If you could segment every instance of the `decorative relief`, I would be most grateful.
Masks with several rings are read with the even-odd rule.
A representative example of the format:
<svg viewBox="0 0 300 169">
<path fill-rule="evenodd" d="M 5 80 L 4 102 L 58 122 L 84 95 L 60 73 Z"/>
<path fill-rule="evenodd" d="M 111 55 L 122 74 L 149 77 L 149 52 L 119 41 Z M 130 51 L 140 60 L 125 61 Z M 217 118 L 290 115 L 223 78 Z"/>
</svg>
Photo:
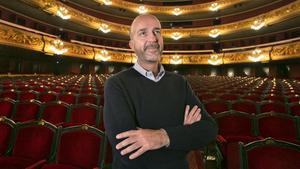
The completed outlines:
<svg viewBox="0 0 300 169">
<path fill-rule="evenodd" d="M 223 56 L 223 60 L 224 64 L 233 63 L 249 62 L 248 57 L 251 53 L 249 52 L 246 53 L 244 52 L 245 53 L 239 52 L 235 53 L 225 53 L 224 58 Z"/>
<path fill-rule="evenodd" d="M 279 22 L 284 19 L 299 13 L 300 11 L 300 1 L 296 1 L 294 2 L 282 7 L 261 15 L 237 22 L 215 26 L 204 27 L 200 28 L 195 28 L 169 29 L 165 29 L 162 31 L 165 38 L 171 38 L 171 33 L 176 32 L 182 33 L 184 38 L 202 36 L 207 36 L 212 29 L 216 29 L 220 30 L 220 36 L 241 30 L 250 29 L 250 28 L 254 20 L 261 18 L 264 18 L 266 24 L 273 24 Z M 128 35 L 129 31 L 129 26 L 110 22 L 102 20 L 98 18 L 91 16 L 72 8 L 67 6 L 60 2 L 55 0 L 22 0 L 22 1 L 36 5 L 45 10 L 50 13 L 55 14 L 59 6 L 63 6 L 69 10 L 72 17 L 70 20 L 85 26 L 88 26 L 94 29 L 99 29 L 99 25 L 102 23 L 108 24 L 111 28 L 112 32 L 121 34 Z M 112 4 L 118 7 L 133 8 L 132 10 L 136 10 L 139 5 L 133 3 L 120 0 L 115 0 Z M 202 4 L 190 5 L 181 7 L 183 11 L 198 11 L 201 9 L 208 8 L 211 3 Z M 222 6 L 231 5 L 239 2 L 242 0 L 220 0 L 215 2 Z M 148 11 L 154 14 L 156 9 L 163 12 L 168 12 L 174 9 L 169 7 L 154 7 L 150 9 L 155 11 Z M 102 0 L 94 0 L 100 2 Z"/>
<path fill-rule="evenodd" d="M 163 64 L 169 64 L 170 62 L 170 58 L 166 56 L 162 56 L 164 57 L 161 57 L 161 61 L 159 61 Z"/>
<path fill-rule="evenodd" d="M 68 48 L 69 49 L 67 53 L 67 55 L 74 56 L 78 56 L 82 58 L 89 59 L 93 59 L 94 55 L 94 53 L 93 48 L 85 46 L 72 44 L 70 43 L 66 43 L 66 48 Z"/>
<path fill-rule="evenodd" d="M 271 52 L 271 56 L 272 60 L 278 60 L 291 58 L 300 57 L 300 42 L 297 42 L 289 44 L 286 45 L 274 46 L 272 51 Z"/>
<path fill-rule="evenodd" d="M 108 61 L 116 62 L 131 63 L 132 59 L 131 53 L 114 52 L 111 52 L 111 59 Z"/>
<path fill-rule="evenodd" d="M 27 48 L 39 51 L 42 50 L 43 46 L 42 36 L 32 33 L 19 30 L 15 28 L 4 25 L 1 25 L 0 32 L 0 43 L 4 44 L 9 45 L 20 47 Z"/>
<path fill-rule="evenodd" d="M 64 42 L 64 48 L 67 49 L 67 52 L 63 54 L 69 56 L 74 56 L 86 59 L 93 59 L 94 57 L 94 51 L 92 47 L 85 46 L 81 45 L 74 44 L 66 42 Z M 45 45 L 44 50 L 44 52 L 48 53 L 52 53 L 52 54 L 56 53 L 52 50 L 52 42 L 56 39 L 44 36 Z"/>
<path fill-rule="evenodd" d="M 195 13 L 197 12 L 208 11 L 211 4 L 212 3 L 199 3 L 201 4 L 189 5 L 185 5 L 180 7 L 183 12 L 184 10 L 183 14 Z M 147 11 L 151 13 L 172 14 L 173 9 L 177 7 L 178 6 L 161 6 L 145 5 L 145 7 L 149 10 Z M 122 8 L 133 11 L 133 12 L 137 12 L 137 8 L 141 5 L 139 4 L 121 0 L 112 0 L 112 6 Z M 223 8 L 239 3 L 243 1 L 248 1 L 246 0 L 216 0 L 215 3 L 217 3 Z M 103 4 L 103 0 L 93 0 L 96 2 Z"/>
<path fill-rule="evenodd" d="M 260 59 L 257 61 L 269 61 L 269 54 L 273 60 L 287 59 L 290 58 L 300 57 L 300 41 L 286 44 L 263 48 L 241 52 L 221 53 L 217 55 L 223 57 L 223 64 L 235 63 L 248 62 L 252 62 L 249 60 L 249 56 L 255 56 L 254 59 Z M 0 43 L 2 44 L 25 48 L 54 54 L 53 49 L 51 51 L 51 47 L 56 39 L 51 37 L 44 36 L 20 29 L 2 24 L 0 24 Z M 160 61 L 164 64 L 170 64 L 172 59 L 176 61 L 175 64 L 208 64 L 208 60 L 212 57 L 208 54 L 180 54 L 176 55 L 170 54 L 165 54 Z M 94 59 L 95 53 L 99 53 L 101 49 L 72 43 L 65 42 L 56 48 L 58 49 L 63 48 L 69 49 L 62 55 L 64 55 L 83 58 L 88 59 Z M 134 63 L 135 58 L 134 53 L 130 52 L 119 52 L 110 50 L 108 53 L 111 58 L 107 61 L 129 63 Z"/>
</svg>

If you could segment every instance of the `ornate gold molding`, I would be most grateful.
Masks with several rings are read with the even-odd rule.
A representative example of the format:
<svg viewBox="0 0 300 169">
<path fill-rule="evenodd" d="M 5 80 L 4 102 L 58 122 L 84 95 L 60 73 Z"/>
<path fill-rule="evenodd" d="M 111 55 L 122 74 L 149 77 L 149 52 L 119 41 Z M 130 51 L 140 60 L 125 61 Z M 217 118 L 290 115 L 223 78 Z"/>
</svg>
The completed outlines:
<svg viewBox="0 0 300 169">
<path fill-rule="evenodd" d="M 300 42 L 293 42 L 295 43 L 291 43 L 282 45 L 274 46 L 271 52 L 271 56 L 270 54 L 272 60 L 280 60 L 294 58 L 300 58 Z"/>
<path fill-rule="evenodd" d="M 220 36 L 233 33 L 239 31 L 250 29 L 253 23 L 257 20 L 263 20 L 265 25 L 269 25 L 278 23 L 288 18 L 297 16 L 300 12 L 300 1 L 296 1 L 280 8 L 271 11 L 258 16 L 232 23 L 215 26 L 204 27 L 198 28 L 191 28 L 169 29 L 163 29 L 162 32 L 164 38 L 172 38 L 172 33 L 177 32 L 181 33 L 182 37 L 183 38 L 208 36 L 210 31 L 217 28 L 220 32 Z M 128 25 L 124 25 L 111 22 L 94 17 L 67 6 L 60 2 L 56 0 L 20 0 L 25 2 L 38 7 L 49 13 L 55 15 L 59 7 L 63 7 L 68 9 L 70 15 L 73 16 L 69 19 L 75 23 L 77 23 L 98 30 L 103 23 L 108 25 L 111 30 L 111 32 L 119 34 L 128 35 L 130 28 Z"/>
<path fill-rule="evenodd" d="M 149 13 L 156 14 L 158 13 L 161 14 L 173 15 L 173 12 L 175 8 L 179 8 L 182 12 L 181 16 L 182 15 L 193 13 L 209 11 L 212 4 L 214 3 L 218 4 L 220 10 L 244 1 L 249 1 L 247 0 L 216 0 L 216 1 L 208 3 L 203 3 L 191 5 L 175 6 L 158 6 L 148 5 L 144 5 L 148 10 Z M 138 13 L 138 9 L 141 4 L 139 4 L 122 0 L 111 0 L 111 6 L 119 8 L 121 8 L 134 12 Z M 93 0 L 101 4 L 105 4 L 104 1 L 106 0 Z"/>
<path fill-rule="evenodd" d="M 65 42 L 64 43 L 64 48 L 68 49 L 66 53 L 62 54 L 68 56 L 72 56 L 87 59 L 94 59 L 94 51 L 92 47 L 85 46 L 71 43 Z M 52 43 L 56 39 L 44 36 L 43 38 L 44 38 L 45 47 L 43 51 L 42 49 L 42 52 L 53 54 L 55 54 L 55 52 L 51 49 Z"/>
<path fill-rule="evenodd" d="M 297 42 L 292 42 L 281 45 L 277 45 L 269 47 L 264 47 L 259 49 L 259 53 L 253 53 L 255 49 L 250 49 L 246 51 L 240 51 L 230 52 L 215 54 L 201 54 L 201 52 L 193 54 L 174 54 L 177 52 L 175 50 L 173 54 L 163 54 L 161 61 L 164 64 L 213 64 L 208 61 L 210 60 L 217 59 L 221 59 L 221 62 L 216 64 L 248 63 L 251 62 L 250 57 L 254 57 L 254 61 L 267 62 L 271 59 L 274 60 L 278 60 L 294 58 L 300 58 L 300 41 L 295 41 Z M 54 37 L 50 37 L 46 35 L 41 35 L 32 31 L 24 30 L 18 27 L 9 26 L 4 24 L 0 23 L 0 44 L 18 47 L 42 52 L 46 53 L 55 54 L 55 52 L 51 46 L 53 46 L 56 39 Z M 63 44 L 58 45 L 56 49 L 67 49 L 62 55 L 81 58 L 93 60 L 98 61 L 119 62 L 126 63 L 135 63 L 136 57 L 133 52 L 123 51 L 125 52 L 110 50 L 106 49 L 104 53 L 105 55 L 103 59 L 97 60 L 97 55 L 101 54 L 103 47 L 98 47 L 67 42 L 63 42 Z M 211 55 L 218 55 L 214 56 Z"/>
<path fill-rule="evenodd" d="M 1 24 L 0 31 L 0 44 L 4 44 L 6 45 L 24 48 L 33 50 L 37 51 L 41 51 L 43 49 L 43 45 L 42 36 L 30 32 L 22 31 L 24 30 L 15 29 L 12 27 L 5 25 Z"/>
</svg>

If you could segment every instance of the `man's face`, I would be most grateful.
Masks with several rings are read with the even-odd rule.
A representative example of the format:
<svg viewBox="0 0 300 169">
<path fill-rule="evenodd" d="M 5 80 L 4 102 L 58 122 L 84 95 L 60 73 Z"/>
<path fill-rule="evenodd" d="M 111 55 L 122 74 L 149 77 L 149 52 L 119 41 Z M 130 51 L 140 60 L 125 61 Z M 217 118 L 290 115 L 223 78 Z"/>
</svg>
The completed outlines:
<svg viewBox="0 0 300 169">
<path fill-rule="evenodd" d="M 154 62 L 156 63 L 160 61 L 161 56 L 163 49 L 163 39 L 161 33 L 161 26 L 158 20 L 152 17 L 153 16 L 149 16 L 145 15 L 147 16 L 142 16 L 136 20 L 133 24 L 131 28 L 131 39 L 129 43 L 129 45 L 135 52 L 140 62 L 152 63 Z"/>
</svg>

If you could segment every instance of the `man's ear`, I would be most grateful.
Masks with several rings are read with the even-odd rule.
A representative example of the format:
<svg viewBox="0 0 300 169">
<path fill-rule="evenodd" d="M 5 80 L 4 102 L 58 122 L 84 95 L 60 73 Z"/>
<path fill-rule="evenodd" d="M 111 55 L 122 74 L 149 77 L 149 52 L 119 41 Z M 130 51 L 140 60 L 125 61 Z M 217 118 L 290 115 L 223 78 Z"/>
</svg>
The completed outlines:
<svg viewBox="0 0 300 169">
<path fill-rule="evenodd" d="M 133 46 L 133 41 L 131 39 L 129 42 L 129 47 L 133 50 L 134 49 Z"/>
</svg>

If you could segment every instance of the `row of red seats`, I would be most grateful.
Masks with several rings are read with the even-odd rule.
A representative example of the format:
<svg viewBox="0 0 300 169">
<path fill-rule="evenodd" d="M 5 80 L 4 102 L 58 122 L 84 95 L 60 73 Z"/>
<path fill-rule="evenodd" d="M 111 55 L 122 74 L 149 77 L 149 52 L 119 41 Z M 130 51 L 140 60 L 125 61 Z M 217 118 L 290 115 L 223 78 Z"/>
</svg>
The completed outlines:
<svg viewBox="0 0 300 169">
<path fill-rule="evenodd" d="M 100 169 L 105 167 L 107 140 L 103 131 L 86 124 L 68 127 L 58 127 L 48 122 L 42 120 L 17 123 L 5 117 L 0 117 L 0 167 L 10 169 L 59 169 L 81 169 L 86 168 Z"/>
<path fill-rule="evenodd" d="M 257 115 L 252 115 L 244 112 L 232 111 L 226 111 L 213 116 L 218 124 L 219 128 L 219 134 L 217 138 L 217 142 L 219 146 L 228 169 L 236 168 L 236 159 L 234 159 L 238 153 L 238 142 L 243 142 L 244 144 L 270 137 L 275 139 L 287 141 L 296 144 L 300 144 L 300 130 L 299 126 L 300 122 L 298 117 L 280 113 L 270 112 Z"/>
<path fill-rule="evenodd" d="M 233 110 L 245 112 L 249 114 L 258 114 L 272 111 L 285 114 L 289 114 L 297 116 L 300 116 L 300 103 L 298 102 L 291 103 L 287 104 L 285 104 L 281 102 L 271 101 L 266 101 L 256 102 L 249 100 L 244 100 L 228 101 L 217 99 L 215 100 L 211 100 L 207 102 L 204 102 L 204 106 L 206 110 L 209 114 L 217 114 L 224 111 Z"/>
<path fill-rule="evenodd" d="M 231 101 L 243 99 L 247 99 L 253 101 L 258 102 L 266 100 L 276 101 L 286 103 L 299 102 L 300 100 L 300 94 L 292 93 L 294 94 L 286 96 L 282 95 L 273 95 L 275 94 L 267 95 L 260 95 L 255 93 L 239 94 L 235 92 L 229 93 L 213 93 L 209 92 L 207 93 L 198 93 L 197 95 L 199 99 L 205 102 L 210 101 L 208 100 L 214 99 L 231 100 Z"/>
<path fill-rule="evenodd" d="M 102 95 L 98 95 L 90 93 L 86 94 L 77 94 L 69 92 L 65 93 L 58 93 L 50 91 L 41 93 L 33 91 L 28 91 L 20 92 L 12 90 L 8 90 L 10 91 L 6 91 L 0 92 L 0 99 L 8 98 L 19 101 L 38 100 L 43 103 L 45 103 L 53 101 L 61 101 L 65 102 L 69 104 L 76 104 L 88 102 L 89 103 L 97 105 L 103 105 L 104 101 L 103 100 Z"/>
<path fill-rule="evenodd" d="M 68 126 L 79 124 L 87 124 L 94 127 L 104 130 L 102 119 L 103 114 L 102 111 L 102 106 L 98 106 L 93 104 L 87 103 L 78 104 L 70 105 L 66 103 L 59 101 L 44 103 L 35 100 L 25 101 L 15 101 L 7 98 L 0 100 L 0 116 L 4 116 L 8 117 L 12 119 L 16 122 L 21 122 L 35 120 L 40 120 L 42 119 L 52 123 L 53 124 L 59 126 L 59 125 Z"/>
</svg>

